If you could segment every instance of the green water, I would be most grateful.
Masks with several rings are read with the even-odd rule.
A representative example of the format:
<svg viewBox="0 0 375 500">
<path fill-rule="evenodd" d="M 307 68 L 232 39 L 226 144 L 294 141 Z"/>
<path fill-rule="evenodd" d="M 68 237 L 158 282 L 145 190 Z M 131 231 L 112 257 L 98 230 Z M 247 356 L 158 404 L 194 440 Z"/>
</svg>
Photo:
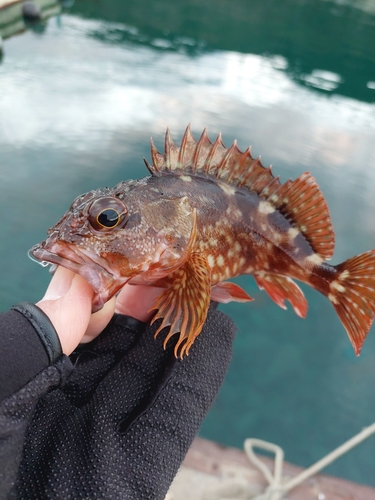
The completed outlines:
<svg viewBox="0 0 375 500">
<path fill-rule="evenodd" d="M 4 54 L 0 68 L 0 310 L 20 300 L 39 300 L 50 278 L 47 272 L 27 259 L 27 250 L 44 237 L 46 229 L 53 225 L 75 196 L 90 189 L 146 175 L 142 157 L 149 158 L 149 136 L 153 136 L 160 149 L 167 124 L 178 142 L 188 121 L 197 137 L 206 125 L 212 138 L 221 130 L 226 146 L 237 137 L 241 149 L 253 144 L 253 155 L 261 154 L 263 164 L 274 164 L 274 173 L 284 180 L 310 170 L 315 176 L 329 204 L 336 235 L 335 263 L 375 246 L 375 1 L 252 1 L 244 0 L 176 1 L 98 1 L 76 1 L 70 10 L 4 42 Z M 233 361 L 222 389 L 201 429 L 201 435 L 225 444 L 241 447 L 244 439 L 251 436 L 275 442 L 284 448 L 287 460 L 306 467 L 375 420 L 375 326 L 358 359 L 353 354 L 347 336 L 327 299 L 303 286 L 310 305 L 306 320 L 298 319 L 291 310 L 282 311 L 256 287 L 250 276 L 238 280 L 256 300 L 250 304 L 236 304 L 222 307 L 238 324 Z M 375 486 L 375 436 L 329 467 L 326 472 Z"/>
</svg>

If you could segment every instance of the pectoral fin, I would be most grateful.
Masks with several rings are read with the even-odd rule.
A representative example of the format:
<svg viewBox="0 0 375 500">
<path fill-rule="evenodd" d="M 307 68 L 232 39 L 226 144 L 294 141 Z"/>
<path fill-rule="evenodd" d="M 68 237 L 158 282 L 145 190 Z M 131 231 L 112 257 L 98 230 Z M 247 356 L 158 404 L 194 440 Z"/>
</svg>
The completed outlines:
<svg viewBox="0 0 375 500">
<path fill-rule="evenodd" d="M 180 356 L 182 358 L 184 354 L 188 354 L 191 346 L 201 330 L 207 315 L 210 300 L 211 282 L 211 270 L 205 257 L 197 253 L 192 253 L 186 263 L 172 274 L 172 285 L 157 298 L 153 308 L 158 310 L 151 323 L 163 317 L 163 321 L 155 334 L 155 338 L 163 328 L 170 325 L 170 330 L 164 341 L 164 347 L 172 336 L 179 332 L 179 339 L 175 347 L 174 352 L 176 357 Z"/>
<path fill-rule="evenodd" d="M 264 289 L 274 302 L 282 308 L 286 310 L 285 300 L 288 300 L 291 304 L 296 314 L 305 319 L 307 312 L 307 302 L 301 290 L 295 282 L 290 278 L 282 275 L 270 273 L 264 273 L 261 275 L 254 275 L 257 284 L 260 289 Z"/>
</svg>

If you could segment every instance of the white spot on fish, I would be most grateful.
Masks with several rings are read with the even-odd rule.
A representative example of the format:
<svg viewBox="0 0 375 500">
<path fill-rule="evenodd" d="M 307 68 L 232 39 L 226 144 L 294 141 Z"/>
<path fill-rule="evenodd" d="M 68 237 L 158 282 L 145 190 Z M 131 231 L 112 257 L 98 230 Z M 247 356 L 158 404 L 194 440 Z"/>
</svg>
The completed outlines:
<svg viewBox="0 0 375 500">
<path fill-rule="evenodd" d="M 305 258 L 306 262 L 306 263 L 314 265 L 321 265 L 324 259 L 319 255 L 315 253 Z"/>
<path fill-rule="evenodd" d="M 283 235 L 273 230 L 272 233 L 274 242 L 278 243 L 282 242 L 284 238 L 283 239 Z"/>
<path fill-rule="evenodd" d="M 260 213 L 265 214 L 269 214 L 275 212 L 275 208 L 268 202 L 263 200 L 259 202 L 259 206 L 258 209 Z"/>
<path fill-rule="evenodd" d="M 350 272 L 348 270 L 344 270 L 339 276 L 338 279 L 340 280 L 344 280 L 350 276 Z"/>
<path fill-rule="evenodd" d="M 190 182 L 192 181 L 191 177 L 186 175 L 182 175 L 181 177 L 180 175 L 180 179 L 184 181 L 185 182 Z"/>
<path fill-rule="evenodd" d="M 209 254 L 207 257 L 207 259 L 208 263 L 211 268 L 212 269 L 215 265 L 215 261 L 213 255 Z"/>
<path fill-rule="evenodd" d="M 333 290 L 337 290 L 337 291 L 342 293 L 346 291 L 345 287 L 339 283 L 335 280 L 336 281 L 332 281 L 331 285 L 330 283 L 330 288 Z"/>
<path fill-rule="evenodd" d="M 221 267 L 224 265 L 225 261 L 223 255 L 219 254 L 217 258 L 217 264 L 220 268 Z"/>
<path fill-rule="evenodd" d="M 295 239 L 300 233 L 299 229 L 297 227 L 293 227 L 288 230 L 288 234 L 291 240 Z"/>
<path fill-rule="evenodd" d="M 235 193 L 235 188 L 225 183 L 219 183 L 219 186 L 226 194 L 230 195 L 234 195 Z"/>
<path fill-rule="evenodd" d="M 328 294 L 328 299 L 334 304 L 338 304 L 339 302 L 337 298 L 333 295 L 332 294 Z"/>
</svg>

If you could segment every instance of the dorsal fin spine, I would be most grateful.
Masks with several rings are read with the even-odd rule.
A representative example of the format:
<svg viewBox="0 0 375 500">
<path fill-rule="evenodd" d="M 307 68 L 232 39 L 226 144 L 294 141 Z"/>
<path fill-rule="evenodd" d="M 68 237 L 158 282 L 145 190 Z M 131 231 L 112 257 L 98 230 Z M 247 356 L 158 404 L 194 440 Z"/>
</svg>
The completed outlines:
<svg viewBox="0 0 375 500">
<path fill-rule="evenodd" d="M 155 175 L 157 175 L 157 171 L 155 167 L 154 169 L 154 166 L 150 165 L 146 159 L 144 158 L 143 157 L 144 164 L 145 162 L 146 167 L 150 173 L 150 174 L 154 176 Z"/>
<path fill-rule="evenodd" d="M 159 165 L 159 161 L 164 158 L 159 151 L 158 151 L 152 138 L 151 139 L 151 155 L 154 169 L 158 172 L 160 172 Z"/>
<path fill-rule="evenodd" d="M 189 124 L 185 131 L 183 139 L 183 149 L 178 156 L 179 161 L 179 165 L 180 165 L 182 169 L 189 166 L 192 156 L 193 152 L 195 149 L 196 142 L 191 132 L 190 126 Z"/>
<path fill-rule="evenodd" d="M 239 180 L 238 184 L 240 188 L 241 187 L 247 185 L 248 181 L 251 177 L 253 174 L 253 168 L 254 162 L 248 169 L 246 172 L 244 172 Z M 249 147 L 248 151 L 249 151 L 250 158 L 252 158 L 251 155 L 250 151 L 251 151 Z"/>
<path fill-rule="evenodd" d="M 240 155 L 240 156 L 233 167 L 232 168 L 229 175 L 228 176 L 227 181 L 236 183 L 234 179 L 237 179 L 237 183 L 238 185 L 238 181 L 244 173 L 248 170 L 248 166 L 246 165 L 247 161 L 249 158 L 249 152 L 250 148 L 249 148 L 242 153 L 241 152 L 237 146 L 237 150 Z"/>
<path fill-rule="evenodd" d="M 212 145 L 204 165 L 204 170 L 206 173 L 210 173 L 211 167 L 211 162 L 214 157 L 219 145 L 223 145 L 222 142 L 222 137 L 220 132 L 215 141 Z"/>
<path fill-rule="evenodd" d="M 171 169 L 171 157 L 170 159 L 171 141 L 170 132 L 169 128 L 167 128 L 165 137 L 164 156 L 165 163 L 165 167 L 169 172 Z"/>
<path fill-rule="evenodd" d="M 196 145 L 192 160 L 192 164 L 191 166 L 194 173 L 198 170 L 200 154 L 206 140 L 210 141 L 209 140 L 207 134 L 207 129 L 205 128 L 202 133 L 200 138 L 196 144 Z"/>
<path fill-rule="evenodd" d="M 188 125 L 182 138 L 182 139 L 179 152 L 178 159 L 179 164 L 183 167 L 184 159 L 185 154 L 188 140 L 189 139 L 189 135 L 191 135 L 190 126 L 190 124 L 188 124 Z"/>
<path fill-rule="evenodd" d="M 259 157 L 255 160 L 249 153 L 249 160 L 251 164 L 248 168 L 247 172 L 245 173 L 240 181 L 239 185 L 244 186 L 250 189 L 251 191 L 254 180 L 255 178 L 255 181 L 258 175 L 257 172 L 260 170 L 263 174 L 263 169 L 266 170 L 264 166 L 262 164 Z M 271 176 L 271 179 L 273 179 L 273 176 Z"/>
<path fill-rule="evenodd" d="M 259 194 L 259 196 L 263 198 L 267 198 L 275 194 L 280 187 L 279 179 L 279 175 L 278 177 L 273 178 L 262 190 Z"/>
<path fill-rule="evenodd" d="M 221 178 L 222 178 L 224 173 L 227 169 L 227 165 L 231 157 L 237 146 L 237 141 L 235 140 L 229 149 L 228 149 L 217 168 L 216 177 Z"/>
<path fill-rule="evenodd" d="M 268 184 L 264 184 L 265 179 L 267 181 L 270 175 L 272 176 L 271 168 L 270 167 L 266 169 L 265 169 L 263 173 L 261 173 L 251 185 L 251 189 L 256 191 L 257 192 L 264 190 L 262 189 Z"/>
</svg>

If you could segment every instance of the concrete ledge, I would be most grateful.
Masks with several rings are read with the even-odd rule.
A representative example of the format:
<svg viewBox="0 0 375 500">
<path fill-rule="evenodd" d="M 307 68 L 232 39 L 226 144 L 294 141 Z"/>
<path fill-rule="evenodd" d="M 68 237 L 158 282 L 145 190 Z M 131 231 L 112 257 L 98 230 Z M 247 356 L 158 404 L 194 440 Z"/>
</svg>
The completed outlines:
<svg viewBox="0 0 375 500">
<path fill-rule="evenodd" d="M 250 499 L 256 494 L 263 492 L 267 484 L 263 476 L 248 460 L 244 452 L 234 448 L 225 447 L 204 439 L 196 438 L 193 443 L 184 461 L 182 466 L 171 487 L 165 500 L 217 500 L 224 498 Z M 291 500 L 375 500 L 375 489 L 331 476 L 319 474 L 289 492 L 286 497 Z M 283 475 L 292 479 L 304 469 L 284 462 Z M 261 460 L 272 470 L 273 460 L 258 455 Z"/>
<path fill-rule="evenodd" d="M 17 34 L 21 33 L 27 29 L 27 26 L 22 14 L 22 6 L 23 2 L 20 0 L 0 0 L 0 36 L 5 39 Z M 49 17 L 57 14 L 61 12 L 61 4 L 56 0 L 33 0 L 33 2 L 41 11 L 41 16 L 43 20 Z"/>
<path fill-rule="evenodd" d="M 11 5 L 20 1 L 21 0 L 0 0 L 0 9 L 3 8 L 7 7 Z"/>
</svg>

